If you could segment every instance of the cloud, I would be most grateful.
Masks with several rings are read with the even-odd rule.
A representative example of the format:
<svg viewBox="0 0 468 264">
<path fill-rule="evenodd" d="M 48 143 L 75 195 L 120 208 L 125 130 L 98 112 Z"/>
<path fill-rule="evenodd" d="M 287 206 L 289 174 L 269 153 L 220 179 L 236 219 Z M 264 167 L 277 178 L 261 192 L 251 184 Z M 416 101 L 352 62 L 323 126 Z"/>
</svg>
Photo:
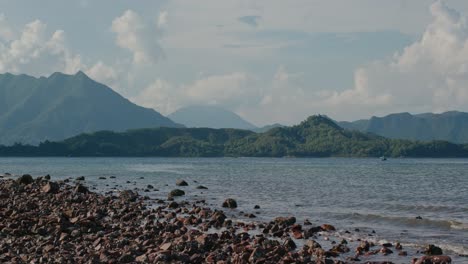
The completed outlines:
<svg viewBox="0 0 468 264">
<path fill-rule="evenodd" d="M 147 107 L 153 107 L 164 113 L 168 114 L 183 106 L 204 104 L 207 105 L 221 105 L 228 108 L 237 108 L 242 105 L 249 104 L 251 100 L 259 100 L 259 90 L 254 88 L 254 78 L 243 72 L 235 72 L 220 75 L 212 75 L 201 78 L 189 84 L 175 85 L 163 80 L 158 79 L 133 98 L 134 101 Z"/>
<path fill-rule="evenodd" d="M 134 11 L 130 10 L 126 10 L 121 16 L 114 19 L 112 23 L 111 30 L 117 35 L 116 42 L 119 47 L 129 50 L 133 55 L 133 62 L 136 64 L 140 64 L 155 63 L 159 60 L 164 57 L 164 52 L 159 42 L 161 35 L 160 27 L 163 27 L 167 21 L 167 13 L 161 13 L 155 23 L 146 23 L 140 15 Z"/>
<path fill-rule="evenodd" d="M 326 100 L 332 105 L 356 105 L 355 109 L 350 109 L 354 114 L 363 116 L 367 111 L 376 114 L 383 114 L 389 111 L 401 111 L 420 112 L 433 111 L 438 112 L 456 109 L 461 110 L 468 110 L 468 27 L 466 18 L 455 10 L 450 8 L 440 0 L 430 5 L 430 10 L 433 20 L 426 28 L 420 39 L 408 46 L 400 53 L 395 54 L 390 60 L 375 62 L 356 71 L 354 88 L 340 93 L 335 93 Z"/>
<path fill-rule="evenodd" d="M 0 40 L 4 40 L 8 41 L 14 38 L 14 33 L 10 26 L 7 22 L 6 18 L 5 18 L 4 14 L 0 14 Z"/>
<path fill-rule="evenodd" d="M 21 32 L 18 34 L 12 31 L 9 38 L 3 38 L 0 42 L 0 72 L 27 73 L 37 75 L 42 75 L 57 71 L 61 71 L 67 73 L 74 73 L 82 67 L 81 58 L 79 55 L 74 55 L 66 46 L 66 39 L 64 31 L 60 30 L 54 31 L 50 37 L 47 33 L 47 25 L 38 19 L 25 25 Z M 16 35 L 19 37 L 14 38 Z"/>
<path fill-rule="evenodd" d="M 253 15 L 251 16 L 242 16 L 238 18 L 238 22 L 239 21 L 248 25 L 252 27 L 258 27 L 258 23 L 261 18 L 261 16 Z"/>
</svg>

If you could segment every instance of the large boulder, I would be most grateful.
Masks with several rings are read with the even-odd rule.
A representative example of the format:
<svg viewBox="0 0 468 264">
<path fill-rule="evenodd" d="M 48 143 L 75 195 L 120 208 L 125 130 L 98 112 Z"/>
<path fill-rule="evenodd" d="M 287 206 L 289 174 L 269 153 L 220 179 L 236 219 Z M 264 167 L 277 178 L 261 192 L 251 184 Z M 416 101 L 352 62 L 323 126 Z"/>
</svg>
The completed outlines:
<svg viewBox="0 0 468 264">
<path fill-rule="evenodd" d="M 237 208 L 237 204 L 236 200 L 230 198 L 228 199 L 227 199 L 223 202 L 222 207 L 227 208 L 229 208 L 234 209 L 232 208 Z"/>
<path fill-rule="evenodd" d="M 19 177 L 17 181 L 18 181 L 18 183 L 26 185 L 33 183 L 34 180 L 33 180 L 32 176 L 28 174 L 25 174 L 20 177 Z"/>
</svg>

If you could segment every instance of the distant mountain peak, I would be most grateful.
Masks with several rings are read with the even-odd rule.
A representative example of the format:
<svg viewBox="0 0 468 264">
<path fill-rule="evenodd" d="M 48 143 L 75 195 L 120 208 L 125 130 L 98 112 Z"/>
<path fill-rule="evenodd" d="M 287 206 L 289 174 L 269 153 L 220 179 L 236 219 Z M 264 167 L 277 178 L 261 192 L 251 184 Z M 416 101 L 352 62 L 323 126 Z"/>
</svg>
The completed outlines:
<svg viewBox="0 0 468 264">
<path fill-rule="evenodd" d="M 181 108 L 176 111 L 168 116 L 168 117 L 176 122 L 184 125 L 188 127 L 196 127 L 219 128 L 231 128 L 244 129 L 251 130 L 257 127 L 245 120 L 241 117 L 235 113 L 223 108 L 219 106 L 205 105 L 192 105 L 185 107 Z"/>
<path fill-rule="evenodd" d="M 130 129 L 160 127 L 182 127 L 152 109 L 143 108 L 131 102 L 107 86 L 90 79 L 84 72 L 80 71 L 73 75 L 56 72 L 47 77 L 38 78 L 26 75 L 18 75 L 0 74 L 0 144 L 10 144 L 16 142 L 35 144 L 45 140 L 60 140 L 81 133 L 101 130 L 124 131 Z"/>
</svg>

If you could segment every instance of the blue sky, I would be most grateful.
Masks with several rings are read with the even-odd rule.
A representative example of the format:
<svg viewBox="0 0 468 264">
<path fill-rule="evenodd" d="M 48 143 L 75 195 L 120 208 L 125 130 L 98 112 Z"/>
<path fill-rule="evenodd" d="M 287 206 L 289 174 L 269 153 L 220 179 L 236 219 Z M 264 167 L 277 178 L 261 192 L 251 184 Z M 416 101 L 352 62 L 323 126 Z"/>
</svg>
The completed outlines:
<svg viewBox="0 0 468 264">
<path fill-rule="evenodd" d="M 468 110 L 468 41 L 468 26 L 465 18 L 468 13 L 468 2 L 459 0 L 436 1 L 428 0 L 413 1 L 409 0 L 291 0 L 238 0 L 228 1 L 208 0 L 190 1 L 178 0 L 156 1 L 63 1 L 55 0 L 33 1 L 0 1 L 0 71 L 45 76 L 58 71 L 72 74 L 81 69 L 91 77 L 106 84 L 134 102 L 167 114 L 181 107 L 196 104 L 209 104 L 218 105 L 234 111 L 257 125 L 276 123 L 294 124 L 313 114 L 322 113 L 339 120 L 349 120 L 406 111 L 415 113 L 454 110 Z"/>
</svg>

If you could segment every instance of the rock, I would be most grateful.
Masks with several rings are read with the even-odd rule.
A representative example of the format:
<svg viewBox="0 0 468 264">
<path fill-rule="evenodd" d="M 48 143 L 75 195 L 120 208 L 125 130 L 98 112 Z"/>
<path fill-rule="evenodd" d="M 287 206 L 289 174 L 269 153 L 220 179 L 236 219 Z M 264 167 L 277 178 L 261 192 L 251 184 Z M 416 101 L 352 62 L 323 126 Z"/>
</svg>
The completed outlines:
<svg viewBox="0 0 468 264">
<path fill-rule="evenodd" d="M 80 184 L 77 184 L 74 190 L 75 193 L 85 193 L 83 194 L 89 193 L 89 192 L 88 188 Z"/>
<path fill-rule="evenodd" d="M 429 245 L 427 245 L 423 252 L 424 254 L 429 255 L 443 255 L 443 252 L 441 248 L 431 244 Z"/>
<path fill-rule="evenodd" d="M 448 256 L 423 256 L 423 257 L 413 260 L 413 264 L 448 264 L 452 263 L 452 261 L 450 257 Z"/>
<path fill-rule="evenodd" d="M 42 192 L 47 193 L 57 193 L 59 191 L 60 187 L 56 182 L 49 182 L 41 188 Z"/>
<path fill-rule="evenodd" d="M 286 239 L 283 243 L 283 247 L 284 246 L 290 250 L 292 250 L 296 249 L 297 246 L 296 245 L 294 241 L 290 238 Z"/>
<path fill-rule="evenodd" d="M 402 246 L 398 241 L 395 245 L 395 249 L 400 250 L 404 249 L 403 248 Z"/>
<path fill-rule="evenodd" d="M 130 190 L 125 190 L 120 192 L 120 198 L 127 201 L 134 202 L 138 198 L 138 194 Z"/>
<path fill-rule="evenodd" d="M 51 178 L 51 177 L 48 173 L 45 177 L 44 175 L 44 179 L 46 180 L 50 180 Z"/>
<path fill-rule="evenodd" d="M 418 216 L 414 219 L 420 220 L 424 219 L 420 216 Z"/>
<path fill-rule="evenodd" d="M 141 263 L 148 263 L 149 261 L 148 256 L 145 254 L 142 255 L 135 258 L 135 261 Z"/>
<path fill-rule="evenodd" d="M 304 220 L 304 225 L 312 225 L 312 223 L 307 219 Z"/>
<path fill-rule="evenodd" d="M 85 181 L 85 177 L 84 176 L 80 176 L 75 179 L 78 181 Z"/>
<path fill-rule="evenodd" d="M 209 189 L 207 187 L 200 185 L 195 188 L 197 189 Z"/>
<path fill-rule="evenodd" d="M 229 208 L 234 209 L 232 208 L 237 208 L 237 203 L 234 199 L 228 198 L 230 199 L 227 199 L 223 202 L 222 207 L 227 208 Z"/>
<path fill-rule="evenodd" d="M 120 263 L 130 263 L 134 261 L 136 259 L 130 254 L 125 254 L 121 256 L 118 261 Z"/>
<path fill-rule="evenodd" d="M 147 185 L 147 189 L 154 189 L 154 186 L 152 185 Z"/>
<path fill-rule="evenodd" d="M 321 229 L 324 231 L 336 231 L 336 229 L 333 225 L 327 224 L 323 224 L 322 226 L 321 224 Z"/>
<path fill-rule="evenodd" d="M 168 204 L 168 208 L 175 209 L 179 207 L 179 204 L 178 203 L 173 201 L 174 202 L 172 202 Z"/>
<path fill-rule="evenodd" d="M 111 179 L 115 179 L 117 177 L 113 176 L 108 177 Z"/>
<path fill-rule="evenodd" d="M 186 181 L 182 180 L 177 180 L 176 183 L 177 186 L 188 186 L 188 183 Z"/>
<path fill-rule="evenodd" d="M 183 190 L 177 189 L 175 189 L 171 191 L 170 192 L 168 196 L 169 198 L 181 196 L 185 195 L 185 192 Z"/>
<path fill-rule="evenodd" d="M 289 226 L 295 224 L 296 222 L 296 218 L 294 217 L 279 217 L 275 218 L 274 222 L 278 223 L 277 224 Z"/>
<path fill-rule="evenodd" d="M 102 176 L 97 179 L 101 180 L 106 180 L 107 178 Z"/>
<path fill-rule="evenodd" d="M 172 243 L 168 242 L 170 243 L 165 243 L 163 244 L 159 247 L 161 250 L 166 251 L 170 249 L 171 249 L 172 245 Z"/>
<path fill-rule="evenodd" d="M 26 174 L 22 175 L 19 179 L 18 177 L 18 183 L 26 185 L 33 183 L 34 180 L 33 180 L 32 176 L 28 174 Z"/>
<path fill-rule="evenodd" d="M 255 205 L 254 208 L 255 209 L 260 209 L 260 206 L 259 205 Z"/>
</svg>

